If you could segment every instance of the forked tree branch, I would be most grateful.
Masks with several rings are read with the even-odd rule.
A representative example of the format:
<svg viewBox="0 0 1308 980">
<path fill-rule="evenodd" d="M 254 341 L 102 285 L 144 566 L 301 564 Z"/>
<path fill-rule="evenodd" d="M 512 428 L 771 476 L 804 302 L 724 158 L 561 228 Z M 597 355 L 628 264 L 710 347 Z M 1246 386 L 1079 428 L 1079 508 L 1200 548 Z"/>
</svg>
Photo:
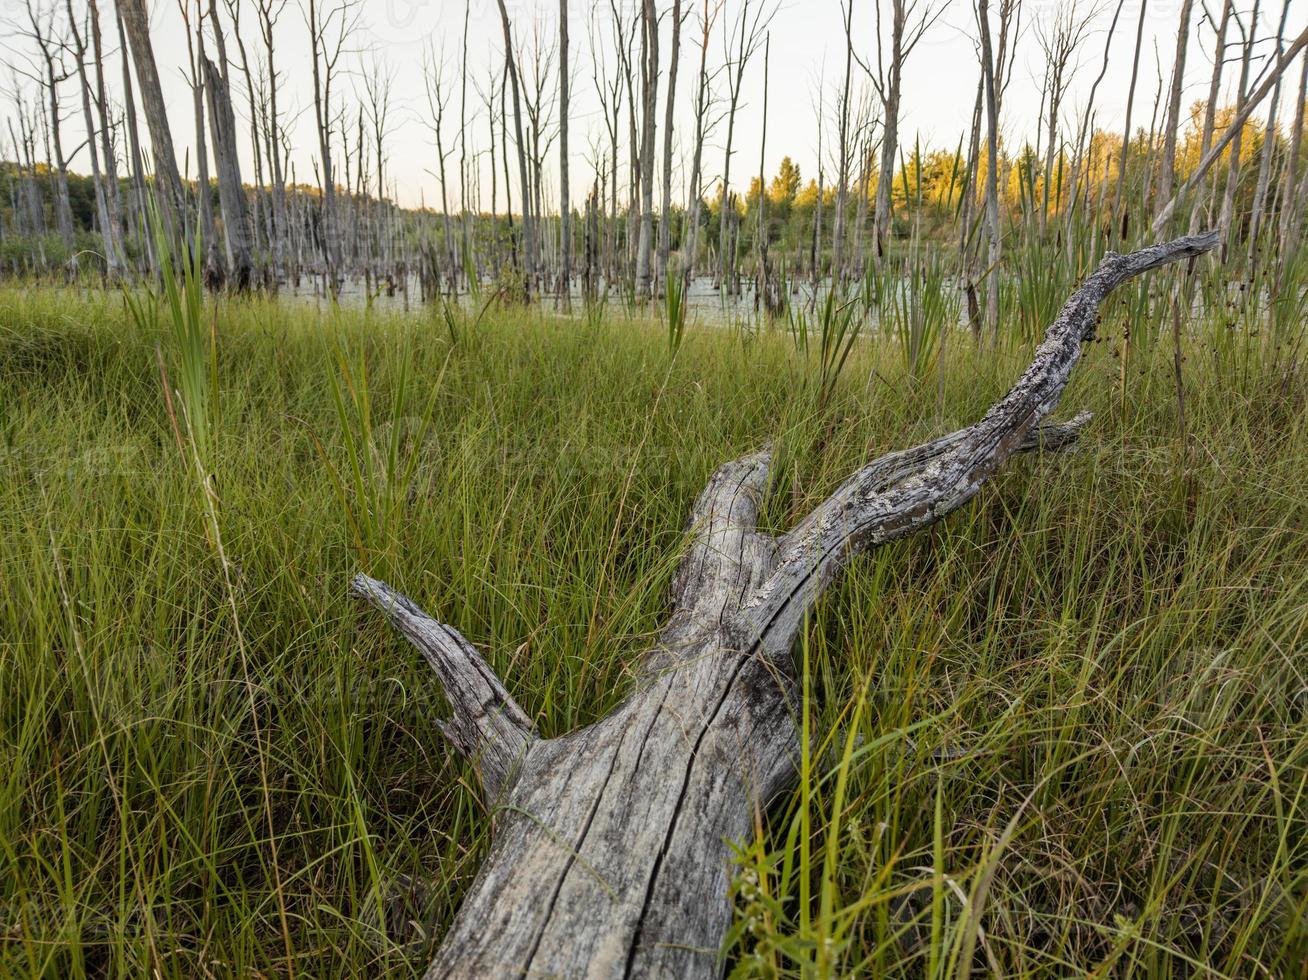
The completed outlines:
<svg viewBox="0 0 1308 980">
<path fill-rule="evenodd" d="M 724 623 L 775 568 L 777 545 L 775 537 L 757 529 L 758 512 L 769 481 L 772 455 L 769 447 L 722 465 L 714 473 L 692 509 L 687 533 L 688 543 L 672 581 L 671 616 L 654 645 L 646 653 L 640 670 L 648 677 L 682 664 L 708 636 L 716 636 Z"/>
<path fill-rule="evenodd" d="M 558 738 L 537 741 L 527 718 L 469 643 L 379 582 L 359 576 L 353 590 L 382 609 L 433 665 L 446 689 L 455 717 L 441 728 L 480 767 L 487 792 L 501 805 L 495 840 L 426 974 L 429 980 L 476 980 L 488 976 L 684 977 L 705 980 L 721 976 L 720 947 L 733 913 L 727 896 L 732 843 L 756 832 L 762 808 L 796 782 L 801 746 L 790 652 L 806 611 L 851 555 L 928 526 L 965 503 L 1015 451 L 1066 446 L 1085 422 L 1084 414 L 1063 427 L 1040 423 L 1055 408 L 1104 297 L 1117 285 L 1153 267 L 1207 251 L 1217 243 L 1212 235 L 1185 239 L 1126 256 L 1109 255 L 1068 302 L 1017 385 L 977 425 L 867 464 L 791 532 L 779 540 L 756 529 L 760 500 L 769 479 L 766 450 L 719 468 L 694 507 L 690 543 L 673 585 L 673 614 L 645 660 L 645 682 L 603 719 Z"/>
<path fill-rule="evenodd" d="M 684 611 L 705 624 L 719 625 L 725 602 L 730 609 L 738 606 L 749 586 L 751 575 L 763 556 L 770 557 L 776 546 L 772 536 L 758 531 L 756 526 L 761 503 L 770 477 L 771 449 L 765 449 L 723 465 L 716 470 L 693 508 L 689 526 L 690 543 L 673 582 L 674 614 Z"/>
<path fill-rule="evenodd" d="M 961 446 L 974 433 L 974 425 L 909 449 L 890 452 L 869 463 L 855 475 L 871 492 L 881 493 L 912 477 L 919 476 L 937 460 Z M 1093 417 L 1091 412 L 1083 411 L 1065 423 L 1043 422 L 1028 433 L 1016 451 L 1021 453 L 1042 451 L 1059 452 L 1068 449 L 1077 442 L 1083 429 Z M 821 517 L 822 509 L 818 507 L 782 538 L 780 543 L 783 551 L 810 532 L 814 523 Z"/>
<path fill-rule="evenodd" d="M 874 461 L 857 472 L 785 537 L 777 568 L 741 611 L 740 630 L 772 660 L 788 657 L 805 618 L 825 588 L 854 555 L 924 529 L 968 502 L 998 468 L 1025 445 L 1042 420 L 1056 408 L 1085 341 L 1093 335 L 1100 304 L 1118 286 L 1147 271 L 1210 251 L 1219 242 L 1216 232 L 1210 232 L 1146 248 L 1125 256 L 1110 252 L 1063 307 L 1018 383 L 976 425 L 939 441 Z"/>
<path fill-rule="evenodd" d="M 431 618 L 413 602 L 384 583 L 361 574 L 351 582 L 351 594 L 365 600 L 384 613 L 394 627 L 418 649 L 437 674 L 451 709 L 451 720 L 435 722 L 444 736 L 477 767 L 488 799 L 497 799 L 536 736 L 532 723 L 476 649 L 456 630 Z"/>
<path fill-rule="evenodd" d="M 770 476 L 771 451 L 766 449 L 720 466 L 699 498 L 691 515 L 691 540 L 673 582 L 673 614 L 643 663 L 647 676 L 727 651 L 758 650 L 783 669 L 807 611 L 853 555 L 926 528 L 966 503 L 1014 452 L 1062 449 L 1074 442 L 1091 416 L 1084 412 L 1062 425 L 1043 421 L 1056 408 L 1085 340 L 1093 335 L 1100 303 L 1117 286 L 1146 271 L 1209 251 L 1218 243 L 1216 233 L 1184 238 L 1123 256 L 1110 252 L 1062 309 L 1020 380 L 978 423 L 917 447 L 888 454 L 866 464 L 788 533 L 778 538 L 757 529 L 758 510 Z M 487 795 L 495 799 L 508 788 L 519 764 L 537 737 L 530 720 L 476 650 L 451 627 L 439 623 L 386 584 L 359 574 L 351 585 L 352 593 L 372 603 L 418 648 L 439 676 L 452 710 L 452 720 L 437 723 L 448 739 L 478 766 Z"/>
</svg>

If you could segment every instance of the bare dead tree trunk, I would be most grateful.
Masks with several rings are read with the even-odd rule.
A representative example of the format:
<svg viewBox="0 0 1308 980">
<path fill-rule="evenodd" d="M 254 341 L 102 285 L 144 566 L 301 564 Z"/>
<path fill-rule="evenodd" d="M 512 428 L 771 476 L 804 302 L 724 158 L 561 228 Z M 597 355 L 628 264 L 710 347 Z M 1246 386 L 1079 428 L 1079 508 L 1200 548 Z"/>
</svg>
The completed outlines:
<svg viewBox="0 0 1308 980">
<path fill-rule="evenodd" d="M 104 71 L 103 44 L 100 26 L 98 6 L 96 0 L 88 0 L 90 38 L 96 77 L 95 89 L 92 99 L 95 106 L 99 123 L 99 135 L 104 173 L 104 189 L 109 222 L 113 229 L 114 245 L 121 272 L 125 271 L 129 260 L 123 243 L 123 214 L 108 97 Z"/>
<path fill-rule="evenodd" d="M 335 118 L 333 112 L 333 89 L 341 59 L 359 15 L 349 0 L 336 0 L 325 10 L 321 0 L 307 0 L 305 16 L 310 41 L 312 96 L 320 169 L 319 177 L 321 193 L 320 232 L 327 289 L 333 294 L 339 291 L 341 271 L 340 234 L 337 204 L 336 179 L 332 151 Z"/>
<path fill-rule="evenodd" d="M 1233 0 L 1224 0 L 1219 21 L 1213 25 L 1215 31 L 1213 65 L 1200 135 L 1199 150 L 1201 158 L 1211 146 L 1216 123 L 1217 104 L 1220 97 L 1221 82 L 1225 66 L 1228 30 L 1233 10 Z M 1206 207 L 1199 207 L 1198 202 L 1191 208 L 1190 231 L 1195 232 L 1212 212 L 1216 189 L 1215 184 L 1210 187 Z M 1205 20 L 1212 24 L 1211 13 L 1205 8 Z"/>
<path fill-rule="evenodd" d="M 236 118 L 231 98 L 229 82 L 229 62 L 222 28 L 218 18 L 216 0 L 210 0 L 209 15 L 218 59 L 216 63 L 207 58 L 202 61 L 203 74 L 208 102 L 214 157 L 218 176 L 227 264 L 235 290 L 244 291 L 250 288 L 254 272 L 248 205 L 242 180 L 238 154 Z"/>
<path fill-rule="evenodd" d="M 571 217 L 569 171 L 569 57 L 568 0 L 559 0 L 560 15 L 559 38 L 560 63 L 559 80 L 560 200 L 560 282 L 559 289 L 564 310 L 571 310 L 571 286 L 572 274 L 571 251 Z"/>
<path fill-rule="evenodd" d="M 537 253 L 533 260 L 539 279 L 543 279 L 550 264 L 546 249 L 553 244 L 546 232 L 544 171 L 547 154 L 554 137 L 549 131 L 554 95 L 552 61 L 555 49 L 542 36 L 537 22 L 533 36 L 530 80 L 524 66 L 520 64 L 519 73 L 523 86 L 523 105 L 529 129 L 527 133 L 528 157 L 531 185 L 524 197 L 524 210 L 531 212 L 537 232 L 535 240 Z"/>
<path fill-rule="evenodd" d="M 824 216 L 825 192 L 823 163 L 825 148 L 823 140 L 823 130 L 825 113 L 822 88 L 819 86 L 819 104 L 817 108 L 817 150 L 818 170 L 813 228 L 810 244 L 810 269 L 812 289 L 811 296 L 812 304 L 816 307 L 822 272 L 823 220 Z"/>
<path fill-rule="evenodd" d="M 1082 183 L 1086 185 L 1086 208 L 1089 209 L 1090 184 L 1095 162 L 1095 101 L 1098 90 L 1109 70 L 1111 52 L 1121 14 L 1126 0 L 1119 0 L 1107 32 L 1100 72 L 1092 85 L 1079 125 L 1077 153 L 1074 158 L 1072 189 L 1067 210 L 1065 238 L 1070 259 L 1073 242 L 1072 224 Z M 1107 180 L 1107 160 L 1105 159 L 1103 180 Z M 1103 197 L 1103 184 L 1098 201 L 1102 209 Z"/>
<path fill-rule="evenodd" d="M 1127 232 L 1127 217 L 1124 210 L 1124 193 L 1129 161 L 1129 153 L 1132 135 L 1131 128 L 1135 96 L 1138 80 L 1143 38 L 1143 32 L 1148 5 L 1147 0 L 1141 0 L 1141 7 L 1137 27 L 1131 78 L 1129 87 L 1116 185 L 1114 209 L 1114 222 L 1121 238 L 1125 239 Z"/>
<path fill-rule="evenodd" d="M 612 287 L 618 275 L 618 194 L 619 146 L 623 85 L 622 72 L 608 71 L 598 27 L 592 19 L 590 34 L 592 59 L 592 79 L 600 105 L 608 140 L 607 171 L 604 178 L 602 192 L 607 191 L 607 217 L 605 223 L 607 231 L 604 236 L 602 266 L 607 287 Z M 606 202 L 602 199 L 598 202 L 602 212 Z M 617 51 L 621 61 L 621 45 Z"/>
<path fill-rule="evenodd" d="M 1277 123 L 1279 106 L 1281 99 L 1281 78 L 1279 74 L 1272 89 L 1261 152 L 1258 176 L 1251 210 L 1248 246 L 1248 257 L 1251 274 L 1258 250 L 1269 186 L 1273 157 L 1277 148 Z M 1285 0 L 1276 36 L 1276 51 L 1278 58 L 1282 54 L 1285 29 L 1290 10 L 1290 0 Z"/>
<path fill-rule="evenodd" d="M 12 130 L 12 121 L 8 122 L 12 142 L 21 153 L 25 172 L 20 184 L 20 191 L 23 201 L 25 216 L 23 227 L 38 238 L 44 235 L 46 228 L 41 190 L 37 180 L 37 170 L 34 129 L 37 121 L 29 115 L 20 93 L 15 85 L 14 96 L 21 137 L 15 137 Z"/>
<path fill-rule="evenodd" d="M 731 168 L 735 131 L 736 117 L 743 86 L 743 78 L 749 60 L 757 49 L 761 32 L 770 16 L 765 19 L 763 6 L 755 7 L 751 18 L 751 0 L 743 0 L 736 23 L 727 39 L 728 59 L 733 58 L 730 51 L 733 42 L 736 47 L 734 58 L 727 66 L 728 90 L 727 128 L 722 179 L 722 208 L 720 226 L 720 250 L 717 286 L 722 287 L 729 282 L 729 245 L 730 223 L 727 218 Z"/>
<path fill-rule="evenodd" d="M 203 273 L 206 285 L 212 289 L 220 288 L 225 282 L 226 267 L 219 249 L 208 167 L 209 154 L 205 126 L 203 63 L 206 59 L 203 41 L 203 10 L 198 0 L 195 5 L 196 20 L 192 25 L 190 0 L 177 0 L 187 38 L 187 82 L 191 90 L 195 139 L 194 146 L 197 170 L 195 184 L 196 209 L 199 217 L 201 245 L 204 255 Z"/>
<path fill-rule="evenodd" d="M 84 123 L 95 191 L 97 214 L 104 254 L 107 278 L 112 281 L 121 277 L 125 270 L 125 260 L 121 245 L 117 211 L 111 208 L 108 183 L 101 171 L 100 155 L 95 122 L 92 112 L 91 86 L 86 68 L 89 40 L 78 27 L 71 0 L 66 0 L 69 28 L 73 41 L 73 51 L 79 83 Z M 84 33 L 90 34 L 89 17 Z M 100 63 L 97 51 L 96 64 Z"/>
<path fill-rule="evenodd" d="M 48 127 L 53 154 L 51 159 L 56 223 L 63 243 L 71 252 L 75 236 L 67 171 L 67 165 L 62 142 L 62 119 L 58 85 L 68 78 L 63 59 L 63 49 L 60 39 L 55 36 L 53 7 L 43 20 L 33 1 L 27 0 L 26 8 L 31 30 L 31 37 L 36 43 L 40 55 L 43 72 L 42 83 L 46 99 Z M 76 269 L 76 257 L 74 253 L 70 259 L 72 270 Z"/>
<path fill-rule="evenodd" d="M 882 132 L 881 155 L 878 173 L 878 185 L 874 219 L 874 242 L 877 258 L 884 257 L 891 220 L 891 194 L 894 178 L 897 149 L 897 128 L 901 94 L 906 12 L 904 0 L 892 0 L 891 50 L 888 77 L 882 71 L 881 45 L 878 37 L 878 74 L 874 76 L 882 104 Z M 879 29 L 880 19 L 880 5 L 878 1 L 876 7 Z"/>
<path fill-rule="evenodd" d="M 250 227 L 248 211 L 236 147 L 236 123 L 225 70 L 206 58 L 203 63 L 216 168 L 218 172 L 220 203 L 223 215 L 223 227 L 231 285 L 238 291 L 248 290 L 252 282 L 254 269 L 249 235 Z"/>
<path fill-rule="evenodd" d="M 385 141 L 390 132 L 394 79 L 393 71 L 378 59 L 374 59 L 368 72 L 364 77 L 364 87 L 366 100 L 365 111 L 368 118 L 376 161 L 376 173 L 375 180 L 377 203 L 382 227 L 379 231 L 379 260 L 386 269 L 386 275 L 390 276 L 394 273 L 390 231 L 393 214 L 386 195 L 386 158 Z"/>
<path fill-rule="evenodd" d="M 1308 45 L 1308 27 L 1302 32 L 1271 68 L 1258 89 L 1244 101 L 1243 108 L 1235 115 L 1222 138 L 1202 157 L 1194 171 L 1155 220 L 1155 227 L 1163 227 L 1170 218 L 1178 202 L 1203 180 L 1208 171 L 1228 145 L 1239 138 L 1249 117 L 1285 72 Z"/>
<path fill-rule="evenodd" d="M 865 244 L 868 220 L 870 213 L 870 194 L 872 163 L 875 145 L 872 138 L 873 126 L 870 116 L 872 106 L 865 98 L 861 103 L 855 132 L 859 134 L 854 140 L 859 161 L 858 203 L 855 210 L 854 239 L 854 260 L 852 274 L 856 277 L 861 277 L 865 269 Z"/>
<path fill-rule="evenodd" d="M 640 136 L 639 97 L 636 87 L 632 53 L 637 31 L 623 20 L 622 11 L 628 4 L 610 0 L 615 49 L 618 55 L 621 81 L 625 89 L 628 108 L 627 126 L 628 134 L 628 187 L 625 235 L 626 243 L 623 272 L 634 289 L 639 231 L 639 204 L 642 169 L 640 163 Z"/>
<path fill-rule="evenodd" d="M 882 137 L 874 227 L 875 247 L 878 258 L 884 255 L 891 222 L 891 195 L 898 150 L 898 124 L 902 92 L 903 71 L 906 60 L 929 28 L 937 21 L 945 9 L 943 4 L 923 3 L 919 8 L 919 0 L 891 0 L 891 20 L 889 61 L 883 49 L 880 1 L 874 4 L 877 40 L 875 68 L 860 62 L 875 89 L 882 107 Z"/>
<path fill-rule="evenodd" d="M 474 287 L 471 278 L 477 274 L 472 257 L 471 228 L 471 216 L 469 208 L 470 180 L 467 139 L 468 123 L 467 111 L 468 57 L 469 26 L 471 5 L 470 0 L 465 0 L 465 5 L 462 38 L 462 63 L 460 97 L 460 245 L 464 261 L 465 286 L 471 291 Z"/>
<path fill-rule="evenodd" d="M 543 739 L 486 661 L 468 641 L 382 582 L 359 575 L 352 594 L 373 603 L 422 654 L 441 680 L 453 717 L 438 724 L 452 745 L 475 763 L 496 828 L 491 848 L 426 975 L 431 980 L 513 975 L 710 978 L 722 972 L 717 952 L 732 915 L 727 892 L 734 843 L 750 835 L 757 814 L 794 784 L 800 747 L 792 650 L 812 609 L 852 557 L 921 531 L 967 504 L 1015 453 L 1036 448 L 1057 449 L 1074 440 L 1089 417 L 1083 413 L 1065 426 L 1044 423 L 1056 408 L 1085 341 L 1093 336 L 1099 305 L 1111 291 L 1138 274 L 1211 250 L 1217 237 L 1205 234 L 1122 256 L 1110 253 L 1065 305 L 1018 382 L 978 423 L 934 441 L 869 462 L 784 536 L 773 536 L 756 527 L 772 457 L 766 450 L 720 467 L 693 508 L 689 546 L 674 579 L 670 619 L 646 654 L 637 690 L 606 719 L 560 738 Z"/>
<path fill-rule="evenodd" d="M 246 90 L 246 101 L 249 114 L 250 134 L 254 181 L 250 212 L 251 249 L 257 254 L 261 248 L 260 235 L 262 231 L 269 250 L 271 250 L 271 210 L 266 193 L 264 169 L 264 147 L 260 132 L 261 108 L 255 89 L 255 68 L 252 64 L 245 40 L 240 18 L 242 5 L 241 0 L 223 0 L 232 23 L 232 36 L 236 43 Z M 214 19 L 215 25 L 219 22 L 215 13 Z"/>
<path fill-rule="evenodd" d="M 1181 99 L 1193 0 L 1182 0 L 1177 29 L 1177 41 L 1168 104 L 1168 111 L 1156 190 L 1157 214 L 1169 201 L 1174 184 L 1176 147 L 1181 120 Z"/>
<path fill-rule="evenodd" d="M 674 0 L 672 15 L 672 30 L 668 86 L 665 102 L 662 173 L 662 187 L 663 193 L 660 220 L 657 273 L 657 287 L 664 287 L 666 283 L 671 244 L 673 147 L 675 108 L 683 16 L 682 9 L 682 0 Z"/>
<path fill-rule="evenodd" d="M 998 181 L 999 155 L 998 120 L 998 96 L 996 86 L 996 63 L 993 55 L 989 23 L 989 0 L 978 0 L 977 14 L 981 43 L 981 57 L 987 121 L 987 176 L 986 199 L 988 242 L 987 322 L 991 332 L 997 334 L 999 327 L 999 265 L 1001 257 L 1001 240 Z"/>
<path fill-rule="evenodd" d="M 278 274 L 285 275 L 290 234 L 290 218 L 286 195 L 282 145 L 282 134 L 278 104 L 278 77 L 275 58 L 274 30 L 281 11 L 280 0 L 256 0 L 259 14 L 259 29 L 264 47 L 267 76 L 267 96 L 265 132 L 271 184 L 272 213 L 270 243 L 274 265 Z"/>
<path fill-rule="evenodd" d="M 657 100 L 660 59 L 658 18 L 654 0 L 643 0 L 641 21 L 642 25 L 642 122 L 640 144 L 641 195 L 640 226 L 637 250 L 636 283 L 637 295 L 643 298 L 650 296 L 652 283 L 653 221 L 653 203 Z"/>
<path fill-rule="evenodd" d="M 149 268 L 153 271 L 158 266 L 152 235 L 143 232 L 143 223 L 148 211 L 146 190 L 144 157 L 141 149 L 137 119 L 131 64 L 132 59 L 128 57 L 129 46 L 121 13 L 122 4 L 115 4 L 115 18 L 120 47 L 123 90 L 124 115 L 128 137 L 127 162 L 131 178 L 135 206 L 125 209 L 129 231 L 143 247 L 148 259 Z"/>
<path fill-rule="evenodd" d="M 530 194 L 530 186 L 528 177 L 527 150 L 523 135 L 520 87 L 513 42 L 512 27 L 504 0 L 498 0 L 505 46 L 505 55 L 513 101 L 514 128 L 516 137 L 520 180 L 524 204 L 522 217 L 523 231 L 523 272 L 527 290 L 531 290 L 535 272 L 535 240 L 534 227 L 526 201 Z"/>
<path fill-rule="evenodd" d="M 852 28 L 853 0 L 841 0 L 842 19 L 846 46 L 844 75 L 837 115 L 837 182 L 835 211 L 832 233 L 832 275 L 839 282 L 844 276 L 844 249 L 845 225 L 848 203 L 850 155 L 850 101 L 854 45 Z"/>
<path fill-rule="evenodd" d="M 697 262 L 703 191 L 702 169 L 704 144 L 708 128 L 709 104 L 711 97 L 709 87 L 710 77 L 707 65 L 709 43 L 713 26 L 721 6 L 715 3 L 710 8 L 710 0 L 703 0 L 700 23 L 700 59 L 697 80 L 695 106 L 695 129 L 691 171 L 687 189 L 688 199 L 688 211 L 685 246 L 684 274 L 688 278 L 693 275 Z"/>
<path fill-rule="evenodd" d="M 496 146 L 495 79 L 493 65 L 488 67 L 488 75 L 485 92 L 480 92 L 486 112 L 489 142 L 488 149 L 490 160 L 491 193 L 490 208 L 491 248 L 493 254 L 495 236 L 495 228 L 498 211 L 498 174 Z"/>
<path fill-rule="evenodd" d="M 976 288 L 977 280 L 974 265 L 975 250 L 972 243 L 972 231 L 977 198 L 976 184 L 979 169 L 981 120 L 985 97 L 985 82 L 983 73 L 978 83 L 969 138 L 969 149 L 960 210 L 959 246 L 960 264 L 963 274 L 968 321 L 974 340 L 978 342 L 982 339 L 983 326 Z"/>
<path fill-rule="evenodd" d="M 1233 0 L 1224 0 L 1219 22 L 1216 31 L 1214 60 L 1200 141 L 1200 156 L 1206 153 L 1210 146 L 1213 136 L 1222 75 L 1225 62 L 1226 39 L 1232 11 Z"/>
<path fill-rule="evenodd" d="M 1037 39 L 1046 59 L 1046 144 L 1042 173 L 1043 181 L 1039 227 L 1042 235 L 1046 233 L 1052 205 L 1055 211 L 1060 206 L 1061 188 L 1055 189 L 1055 162 L 1059 144 L 1059 117 L 1065 96 L 1076 67 L 1075 57 L 1089 30 L 1094 8 L 1087 13 L 1080 11 L 1074 0 L 1053 14 L 1052 22 L 1047 25 L 1037 23 Z"/>
<path fill-rule="evenodd" d="M 423 60 L 423 68 L 430 121 L 436 145 L 436 174 L 439 184 L 441 199 L 441 216 L 443 240 L 442 261 L 447 287 L 453 292 L 456 265 L 453 234 L 450 217 L 447 176 L 447 161 L 454 151 L 453 146 L 447 146 L 444 136 L 445 113 L 451 96 L 446 87 L 444 58 L 429 46 Z"/>
<path fill-rule="evenodd" d="M 1237 16 L 1237 25 L 1243 33 L 1241 65 L 1237 90 L 1235 119 L 1227 125 L 1226 134 L 1231 137 L 1221 207 L 1219 212 L 1218 227 L 1223 240 L 1221 257 L 1225 260 L 1229 244 L 1243 151 L 1243 120 L 1236 121 L 1241 115 L 1247 103 L 1256 25 L 1260 3 L 1255 0 L 1250 24 L 1246 29 Z"/>
<path fill-rule="evenodd" d="M 510 253 L 517 262 L 517 247 L 513 232 L 514 227 L 508 143 L 508 110 L 507 95 L 509 60 L 506 55 L 500 82 L 500 127 L 501 155 L 506 203 L 506 223 L 510 241 Z"/>
<path fill-rule="evenodd" d="M 155 178 L 160 188 L 158 199 L 165 228 L 176 237 L 182 233 L 181 216 L 185 214 L 185 197 L 177 167 L 160 80 L 149 35 L 149 18 L 145 0 L 118 0 L 116 7 L 120 14 L 120 25 L 124 28 L 129 41 L 152 147 Z"/>
<path fill-rule="evenodd" d="M 758 206 L 756 236 L 756 285 L 754 297 L 756 312 L 761 304 L 768 313 L 773 313 L 776 305 L 772 302 L 768 248 L 767 195 L 765 165 L 767 133 L 770 61 L 770 32 L 764 41 L 762 130 L 761 134 L 758 179 Z"/>
<path fill-rule="evenodd" d="M 1305 108 L 1308 104 L 1308 52 L 1303 59 L 1296 109 L 1292 130 L 1289 155 L 1283 181 L 1281 208 L 1281 234 L 1280 267 L 1283 274 L 1293 252 L 1300 245 L 1299 236 L 1305 206 L 1308 202 L 1308 168 L 1305 168 L 1303 182 L 1299 184 L 1299 174 L 1303 144 Z"/>
</svg>

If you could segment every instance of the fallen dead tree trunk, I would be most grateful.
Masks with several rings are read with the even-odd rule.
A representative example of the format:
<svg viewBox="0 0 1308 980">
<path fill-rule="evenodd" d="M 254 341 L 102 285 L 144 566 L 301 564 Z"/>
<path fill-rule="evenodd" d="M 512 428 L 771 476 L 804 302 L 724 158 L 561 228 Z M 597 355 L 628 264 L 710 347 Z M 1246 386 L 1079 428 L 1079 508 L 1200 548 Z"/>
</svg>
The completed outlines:
<svg viewBox="0 0 1308 980">
<path fill-rule="evenodd" d="M 971 500 L 990 476 L 1017 451 L 1061 447 L 1075 439 L 1088 414 L 1061 426 L 1042 422 L 1056 407 L 1085 341 L 1093 335 L 1100 303 L 1118 285 L 1153 268 L 1204 253 L 1218 244 L 1215 233 L 1181 239 L 1123 256 L 1110 253 L 1067 302 L 1017 384 L 978 423 L 940 439 L 869 462 L 788 533 L 774 537 L 755 528 L 760 500 L 769 480 L 768 451 L 726 464 L 715 473 L 693 509 L 690 546 L 674 579 L 671 618 L 644 659 L 643 681 L 623 704 L 602 721 L 558 739 L 544 739 L 471 644 L 381 582 L 358 575 L 351 590 L 381 609 L 437 671 L 453 715 L 440 729 L 476 766 L 497 825 L 491 849 L 426 977 L 715 977 L 722 971 L 718 951 L 732 914 L 728 902 L 729 842 L 747 838 L 759 812 L 794 783 L 800 747 L 792 653 L 806 615 L 852 556 L 924 529 Z"/>
</svg>

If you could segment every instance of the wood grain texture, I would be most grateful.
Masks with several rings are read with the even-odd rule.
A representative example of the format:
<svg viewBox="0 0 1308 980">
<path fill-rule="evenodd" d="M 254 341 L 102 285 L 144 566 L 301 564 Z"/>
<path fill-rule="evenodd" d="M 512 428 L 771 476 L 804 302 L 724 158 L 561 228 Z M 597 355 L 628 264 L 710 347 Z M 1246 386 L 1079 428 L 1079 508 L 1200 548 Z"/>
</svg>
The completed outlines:
<svg viewBox="0 0 1308 980">
<path fill-rule="evenodd" d="M 407 598 L 381 582 L 360 574 L 351 583 L 352 594 L 371 603 L 385 614 L 392 625 L 418 649 L 437 674 L 453 714 L 449 721 L 435 720 L 443 735 L 476 766 L 488 797 L 496 798 L 536 737 L 530 720 L 509 694 L 497 676 L 471 644 L 454 629 L 431 618 Z"/>
<path fill-rule="evenodd" d="M 772 459 L 767 449 L 718 468 L 692 510 L 687 549 L 673 581 L 670 620 L 646 653 L 638 687 L 612 714 L 595 724 L 557 739 L 540 740 L 522 710 L 468 642 L 382 583 L 359 575 L 352 591 L 376 605 L 424 655 L 444 684 L 454 717 L 441 730 L 477 764 L 497 823 L 492 847 L 426 975 L 430 979 L 454 977 L 712 978 L 722 973 L 719 946 L 732 917 L 727 898 L 732 842 L 746 839 L 772 800 L 793 785 L 800 747 L 791 652 L 807 612 L 854 555 L 925 528 L 973 499 L 986 480 L 1016 452 L 1061 449 L 1074 442 L 1090 416 L 1084 413 L 1062 426 L 1043 421 L 1055 409 L 1104 298 L 1118 285 L 1148 270 L 1208 251 L 1217 244 L 1216 235 L 1184 238 L 1125 256 L 1110 253 L 1062 309 L 1020 380 L 978 423 L 937 440 L 874 460 L 860 469 L 790 532 L 778 538 L 759 531 L 756 522 Z"/>
</svg>

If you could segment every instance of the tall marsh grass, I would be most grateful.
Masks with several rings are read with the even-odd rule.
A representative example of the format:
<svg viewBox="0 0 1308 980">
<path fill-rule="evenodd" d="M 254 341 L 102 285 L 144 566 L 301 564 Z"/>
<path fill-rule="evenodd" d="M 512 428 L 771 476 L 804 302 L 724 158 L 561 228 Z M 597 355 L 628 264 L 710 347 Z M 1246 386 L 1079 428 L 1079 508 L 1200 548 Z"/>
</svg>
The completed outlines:
<svg viewBox="0 0 1308 980">
<path fill-rule="evenodd" d="M 182 288 L 179 321 L 112 294 L 0 290 L 0 759 L 0 974 L 8 976 L 417 976 L 486 852 L 491 824 L 470 770 L 440 741 L 438 685 L 410 650 L 344 594 L 360 563 L 381 560 L 400 586 L 479 645 L 547 736 L 601 718 L 631 689 L 633 662 L 661 621 L 689 507 L 715 465 L 773 438 L 779 462 L 764 521 L 784 530 L 868 456 L 974 420 L 1011 382 L 1030 352 L 1018 341 L 979 351 L 958 333 L 936 354 L 940 400 L 915 397 L 899 342 L 840 328 L 849 306 L 832 299 L 819 363 L 780 332 L 761 332 L 744 346 L 725 331 L 687 331 L 669 360 L 667 326 L 595 317 L 583 325 L 520 310 L 489 313 L 478 328 L 452 336 L 429 318 L 343 311 L 335 319 L 256 299 L 190 302 Z M 1237 304 L 1196 321 L 1184 341 L 1187 424 L 1196 452 L 1179 456 L 1170 339 L 1131 292 L 1111 304 L 1064 401 L 1097 414 L 1077 453 L 1015 461 L 973 505 L 933 531 L 857 561 L 816 613 L 797 655 L 806 739 L 799 786 L 737 844 L 736 923 L 724 962 L 735 976 L 1293 976 L 1308 959 L 1308 686 L 1302 661 L 1308 634 L 1308 435 L 1303 368 Z M 218 564 L 193 476 L 180 461 L 157 349 L 175 391 L 187 383 L 178 350 L 201 351 L 212 426 L 204 452 L 228 566 Z M 1226 359 L 1212 354 L 1216 336 L 1244 332 Z M 829 378 L 822 414 L 808 381 Z"/>
</svg>

